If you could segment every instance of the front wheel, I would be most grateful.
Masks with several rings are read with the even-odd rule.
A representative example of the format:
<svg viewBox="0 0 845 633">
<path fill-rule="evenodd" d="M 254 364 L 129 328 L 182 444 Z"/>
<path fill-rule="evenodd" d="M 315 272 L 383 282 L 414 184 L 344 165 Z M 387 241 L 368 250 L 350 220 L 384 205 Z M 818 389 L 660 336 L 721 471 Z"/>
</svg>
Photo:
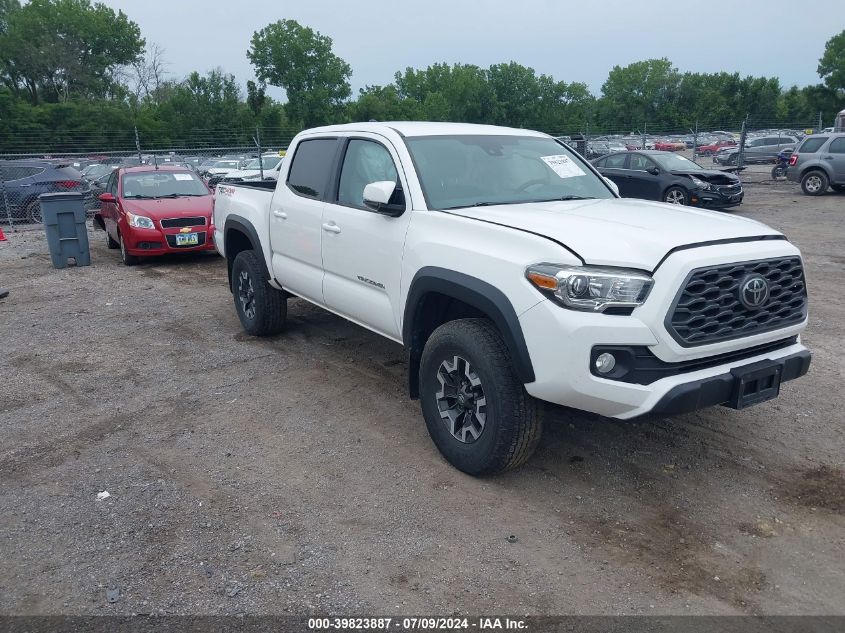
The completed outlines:
<svg viewBox="0 0 845 633">
<path fill-rule="evenodd" d="M 535 450 L 542 432 L 542 423 L 534 400 L 527 392 L 515 373 L 507 347 L 493 324 L 485 319 L 463 319 L 448 322 L 435 330 L 425 345 L 420 363 L 419 388 L 423 414 L 429 432 L 437 448 L 450 464 L 462 471 L 475 476 L 491 475 L 522 465 Z"/>
<path fill-rule="evenodd" d="M 689 197 L 687 191 L 681 187 L 673 186 L 666 190 L 664 194 L 664 202 L 671 204 L 682 205 L 689 205 Z"/>
<path fill-rule="evenodd" d="M 829 185 L 829 180 L 824 172 L 814 170 L 806 173 L 801 180 L 801 185 L 803 192 L 807 195 L 815 196 L 824 194 L 826 192 Z"/>
<path fill-rule="evenodd" d="M 119 244 L 121 259 L 124 265 L 129 266 L 134 266 L 140 262 L 140 258 L 134 255 L 129 254 L 123 236 L 119 234 Z"/>
<path fill-rule="evenodd" d="M 268 274 L 253 250 L 239 252 L 232 265 L 231 281 L 236 311 L 245 331 L 252 336 L 268 336 L 277 334 L 283 329 L 286 318 L 287 305 L 285 293 L 270 286 Z"/>
</svg>

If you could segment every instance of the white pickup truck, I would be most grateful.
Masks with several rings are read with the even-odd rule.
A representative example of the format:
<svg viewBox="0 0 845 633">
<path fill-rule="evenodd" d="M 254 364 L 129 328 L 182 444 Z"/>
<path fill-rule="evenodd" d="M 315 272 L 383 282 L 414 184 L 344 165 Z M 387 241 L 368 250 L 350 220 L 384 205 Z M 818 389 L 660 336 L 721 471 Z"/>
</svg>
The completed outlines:
<svg viewBox="0 0 845 633">
<path fill-rule="evenodd" d="M 537 399 L 626 420 L 648 413 L 676 414 L 718 404 L 738 409 L 778 396 L 781 384 L 806 374 L 811 355 L 798 339 L 807 322 L 807 298 L 801 254 L 783 235 L 755 221 L 716 212 L 617 197 L 615 187 L 567 146 L 544 134 L 524 130 L 463 124 L 399 122 L 350 124 L 306 130 L 293 140 L 276 181 L 218 186 L 214 213 L 215 243 L 227 262 L 236 311 L 247 333 L 259 336 L 278 334 L 284 327 L 287 297 L 296 295 L 405 346 L 409 357 L 409 395 L 421 400 L 423 416 L 435 445 L 452 465 L 474 476 L 495 473 L 524 463 L 535 447 L 542 431 Z"/>
</svg>

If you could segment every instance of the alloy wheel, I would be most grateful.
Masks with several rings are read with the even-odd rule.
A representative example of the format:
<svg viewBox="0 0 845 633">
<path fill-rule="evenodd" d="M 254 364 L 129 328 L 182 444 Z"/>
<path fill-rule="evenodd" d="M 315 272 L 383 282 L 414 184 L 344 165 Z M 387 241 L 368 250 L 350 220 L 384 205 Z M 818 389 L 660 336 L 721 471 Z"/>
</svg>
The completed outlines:
<svg viewBox="0 0 845 633">
<path fill-rule="evenodd" d="M 247 271 L 242 271 L 239 276 L 238 281 L 238 297 L 243 313 L 248 319 L 253 320 L 256 314 L 255 295 L 253 284 L 251 279 Z"/>
<path fill-rule="evenodd" d="M 671 190 L 666 196 L 665 202 L 672 204 L 683 205 L 685 202 L 685 196 L 683 192 L 679 190 Z"/>
<path fill-rule="evenodd" d="M 444 360 L 438 369 L 436 377 L 441 386 L 435 396 L 440 415 L 452 436 L 462 443 L 476 442 L 483 432 L 486 422 L 486 399 L 480 378 L 466 359 L 456 355 L 450 361 Z"/>
</svg>

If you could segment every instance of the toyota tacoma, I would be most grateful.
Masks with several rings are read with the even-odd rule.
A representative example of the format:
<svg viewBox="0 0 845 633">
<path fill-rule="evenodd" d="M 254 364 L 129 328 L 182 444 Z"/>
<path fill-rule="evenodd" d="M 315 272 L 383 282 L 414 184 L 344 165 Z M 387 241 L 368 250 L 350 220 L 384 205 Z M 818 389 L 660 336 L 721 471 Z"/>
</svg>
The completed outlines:
<svg viewBox="0 0 845 633">
<path fill-rule="evenodd" d="M 620 419 L 683 413 L 715 405 L 741 409 L 778 396 L 782 383 L 806 374 L 811 356 L 798 337 L 807 324 L 807 294 L 801 254 L 782 234 L 754 220 L 656 202 L 619 198 L 616 187 L 566 145 L 540 132 L 466 124 L 405 122 L 372 122 L 310 129 L 294 137 L 277 181 L 218 185 L 213 218 L 214 243 L 227 262 L 235 309 L 246 332 L 257 337 L 278 334 L 284 327 L 287 297 L 298 296 L 403 345 L 408 352 L 408 396 L 420 399 L 423 416 L 435 445 L 452 465 L 472 475 L 492 474 L 522 464 L 536 447 L 541 431 L 540 400 Z"/>
</svg>

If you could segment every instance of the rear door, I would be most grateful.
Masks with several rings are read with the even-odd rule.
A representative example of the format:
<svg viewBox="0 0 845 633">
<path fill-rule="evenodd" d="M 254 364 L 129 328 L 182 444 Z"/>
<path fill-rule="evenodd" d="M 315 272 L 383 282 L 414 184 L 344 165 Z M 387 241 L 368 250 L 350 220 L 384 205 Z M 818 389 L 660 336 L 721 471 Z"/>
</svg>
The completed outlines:
<svg viewBox="0 0 845 633">
<path fill-rule="evenodd" d="M 830 162 L 832 167 L 832 171 L 834 176 L 834 184 L 845 184 L 845 137 L 839 137 L 833 139 L 830 143 L 827 150 L 823 155 L 823 159 Z"/>
<path fill-rule="evenodd" d="M 118 209 L 118 202 L 101 202 L 100 215 L 104 222 L 105 228 L 108 234 L 116 241 L 118 237 L 118 230 L 117 226 L 119 210 Z M 118 189 L 117 185 L 119 170 L 113 170 L 108 179 L 103 193 L 110 193 L 118 200 Z"/>
<path fill-rule="evenodd" d="M 283 287 L 293 293 L 323 305 L 322 281 L 323 277 L 321 250 L 323 231 L 321 227 L 325 198 L 336 163 L 339 144 L 338 137 L 327 137 L 307 137 L 299 141 L 293 151 L 290 166 L 285 176 L 285 182 L 278 185 L 272 200 L 269 214 L 271 255 L 273 274 Z"/>
<path fill-rule="evenodd" d="M 387 337 L 401 342 L 399 305 L 402 258 L 405 238 L 411 217 L 411 210 L 404 193 L 408 188 L 396 151 L 389 140 L 377 134 L 358 133 L 344 142 L 340 172 L 336 187 L 324 208 L 322 251 L 325 274 L 323 285 L 325 303 L 328 308 Z M 363 193 L 365 185 L 379 181 L 392 181 L 398 185 L 391 202 L 405 205 L 405 211 L 397 218 L 375 212 L 363 204 Z"/>
</svg>

